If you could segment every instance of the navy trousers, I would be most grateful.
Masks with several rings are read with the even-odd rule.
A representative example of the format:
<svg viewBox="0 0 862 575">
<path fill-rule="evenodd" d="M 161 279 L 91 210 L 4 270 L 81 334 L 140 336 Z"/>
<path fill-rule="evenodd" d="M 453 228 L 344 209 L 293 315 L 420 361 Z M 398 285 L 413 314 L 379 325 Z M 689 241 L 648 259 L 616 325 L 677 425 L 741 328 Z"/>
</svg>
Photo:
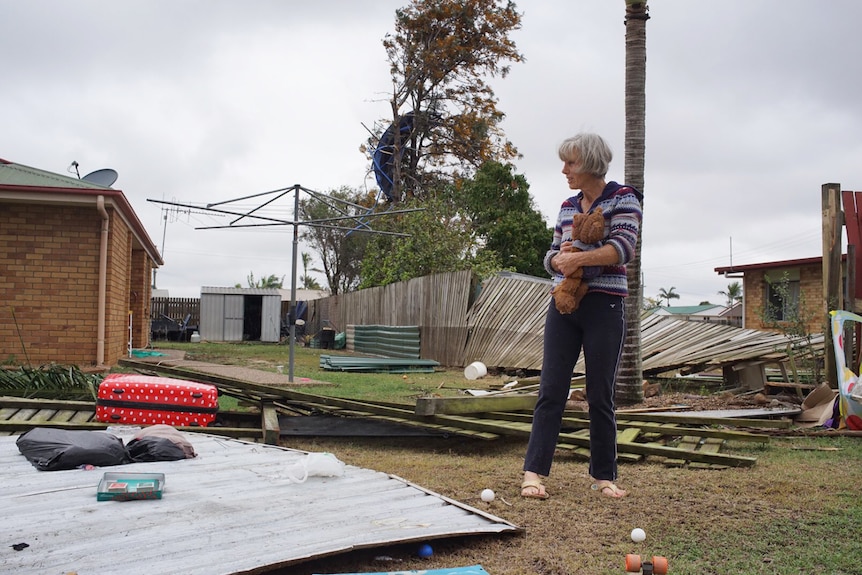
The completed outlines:
<svg viewBox="0 0 862 575">
<path fill-rule="evenodd" d="M 549 475 L 561 426 L 561 421 L 570 389 L 572 373 L 582 350 L 585 358 L 586 389 L 590 421 L 590 475 L 597 480 L 615 480 L 617 476 L 616 426 L 614 398 L 616 373 L 621 355 L 625 333 L 625 305 L 622 297 L 599 293 L 587 293 L 574 313 L 559 314 L 552 298 L 547 313 L 544 334 L 544 351 L 538 400 L 534 411 L 532 427 L 523 469 L 544 476 Z"/>
</svg>

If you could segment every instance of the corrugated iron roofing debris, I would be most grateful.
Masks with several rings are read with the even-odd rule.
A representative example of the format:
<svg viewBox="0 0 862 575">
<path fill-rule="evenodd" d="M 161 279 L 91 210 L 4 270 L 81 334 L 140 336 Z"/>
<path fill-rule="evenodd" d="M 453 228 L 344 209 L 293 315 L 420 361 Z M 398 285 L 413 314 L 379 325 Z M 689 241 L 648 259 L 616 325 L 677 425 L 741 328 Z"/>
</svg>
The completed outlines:
<svg viewBox="0 0 862 575">
<path fill-rule="evenodd" d="M 162 500 L 123 502 L 96 502 L 96 490 L 104 469 L 39 472 L 18 451 L 14 437 L 0 437 L 0 501 L 6 521 L 0 522 L 0 540 L 10 543 L 0 553 L 3 571 L 22 575 L 73 572 L 92 574 L 232 575 L 282 567 L 320 557 L 359 549 L 463 535 L 519 533 L 522 529 L 499 518 L 427 490 L 393 475 L 347 465 L 343 477 L 312 477 L 304 483 L 291 482 L 287 469 L 305 457 L 305 452 L 245 442 L 207 434 L 185 434 L 199 456 L 194 459 L 124 465 L 122 471 L 160 472 L 167 476 Z M 19 552 L 12 549 L 11 543 L 26 543 L 30 546 Z"/>
<path fill-rule="evenodd" d="M 421 351 L 420 330 L 419 326 L 352 325 L 347 325 L 347 346 L 348 350 L 363 354 L 377 355 L 388 357 L 411 358 L 417 359 L 421 357 Z"/>
<path fill-rule="evenodd" d="M 407 373 L 412 372 L 433 373 L 435 368 L 440 365 L 438 361 L 407 358 L 377 358 L 331 355 L 320 355 L 319 365 L 322 369 L 340 371 L 386 372 L 393 373 Z"/>
<path fill-rule="evenodd" d="M 462 366 L 479 360 L 491 367 L 498 367 L 541 370 L 544 319 L 549 301 L 550 281 L 527 276 L 499 274 L 483 282 L 481 293 L 467 313 L 468 335 L 465 345 Z M 787 337 L 782 334 L 741 328 L 705 321 L 687 321 L 665 316 L 651 315 L 641 320 L 641 344 L 644 376 L 656 375 L 673 370 L 695 373 L 751 360 L 764 361 L 782 361 L 787 359 Z M 798 345 L 815 353 L 823 353 L 823 334 L 813 334 L 811 341 L 798 341 Z M 585 373 L 584 361 L 582 357 L 575 369 L 575 373 Z"/>
</svg>

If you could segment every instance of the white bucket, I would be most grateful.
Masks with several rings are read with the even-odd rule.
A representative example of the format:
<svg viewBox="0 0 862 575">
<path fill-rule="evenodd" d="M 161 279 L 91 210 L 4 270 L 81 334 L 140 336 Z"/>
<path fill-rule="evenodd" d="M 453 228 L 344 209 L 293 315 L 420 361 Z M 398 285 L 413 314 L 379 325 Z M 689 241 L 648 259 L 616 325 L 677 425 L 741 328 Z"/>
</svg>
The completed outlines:
<svg viewBox="0 0 862 575">
<path fill-rule="evenodd" d="M 485 365 L 481 362 L 476 361 L 472 363 L 465 368 L 464 373 L 465 378 L 469 380 L 475 380 L 484 377 L 487 373 L 487 369 Z"/>
</svg>

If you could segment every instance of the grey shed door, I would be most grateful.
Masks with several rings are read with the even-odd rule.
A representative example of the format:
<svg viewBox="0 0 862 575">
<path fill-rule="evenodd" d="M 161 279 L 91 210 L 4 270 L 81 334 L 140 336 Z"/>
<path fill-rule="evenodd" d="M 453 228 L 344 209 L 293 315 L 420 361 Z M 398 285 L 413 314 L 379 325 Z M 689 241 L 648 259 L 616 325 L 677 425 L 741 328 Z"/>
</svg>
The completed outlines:
<svg viewBox="0 0 862 575">
<path fill-rule="evenodd" d="M 243 341 L 244 316 L 244 295 L 224 295 L 224 341 Z"/>
<path fill-rule="evenodd" d="M 262 301 L 261 336 L 261 341 L 268 342 L 276 342 L 280 341 L 281 325 L 280 317 L 281 313 L 281 298 L 278 296 L 265 296 Z"/>
</svg>

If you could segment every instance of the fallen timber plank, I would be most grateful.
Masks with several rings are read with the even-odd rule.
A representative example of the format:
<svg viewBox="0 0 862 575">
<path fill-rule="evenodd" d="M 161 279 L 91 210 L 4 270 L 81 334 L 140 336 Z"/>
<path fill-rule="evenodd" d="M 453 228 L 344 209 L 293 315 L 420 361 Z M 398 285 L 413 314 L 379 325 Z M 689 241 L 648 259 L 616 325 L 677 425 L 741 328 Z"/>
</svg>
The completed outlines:
<svg viewBox="0 0 862 575">
<path fill-rule="evenodd" d="M 336 415 L 340 415 L 348 417 L 360 417 L 390 422 L 412 427 L 421 428 L 445 434 L 457 435 L 486 440 L 494 440 L 500 438 L 499 434 L 472 430 L 461 427 L 432 422 L 425 420 L 417 421 L 411 411 L 405 410 L 407 417 L 400 417 L 396 415 L 385 415 L 361 410 L 340 408 L 327 405 L 316 405 L 321 410 Z"/>
<path fill-rule="evenodd" d="M 318 411 L 350 417 L 360 417 L 372 419 L 378 419 L 417 428 L 421 428 L 436 432 L 486 440 L 494 440 L 499 438 L 499 434 L 477 430 L 469 429 L 459 425 L 449 425 L 446 418 L 442 418 L 436 422 L 420 416 L 416 416 L 410 407 L 399 408 L 367 403 L 361 405 L 348 405 L 342 406 L 329 403 L 320 403 L 304 402 L 305 406 L 313 408 Z"/>
<path fill-rule="evenodd" d="M 487 412 L 533 410 L 538 399 L 538 395 L 511 395 L 507 396 L 495 395 L 493 396 L 481 396 L 466 398 L 418 398 L 416 401 L 415 414 L 428 416 L 441 414 L 460 415 Z"/>
<path fill-rule="evenodd" d="M 618 442 L 618 456 L 622 459 L 626 458 L 625 454 L 633 454 L 641 456 L 651 455 L 714 464 L 737 467 L 753 466 L 757 458 L 738 456 L 716 453 L 707 453 L 694 449 L 690 450 L 653 444 L 644 444 L 631 442 Z M 488 423 L 480 428 L 490 431 L 494 430 L 501 435 L 510 435 L 528 438 L 531 426 L 526 420 L 516 421 L 508 419 L 481 419 Z M 560 433 L 558 447 L 562 443 L 565 448 L 574 447 L 589 448 L 589 436 L 581 430 L 573 433 Z M 462 425 L 470 425 L 477 429 L 476 422 L 473 418 L 457 418 L 464 420 Z M 681 429 L 680 432 L 690 433 L 710 430 L 688 429 Z"/>
<path fill-rule="evenodd" d="M 50 421 L 14 420 L 0 421 L 0 431 L 11 433 L 22 433 L 37 427 L 47 427 L 70 430 L 82 430 L 99 431 L 107 429 L 111 424 L 99 422 L 56 422 Z M 261 433 L 253 429 L 224 427 L 176 427 L 179 431 L 200 432 L 237 438 L 261 437 Z"/>
<path fill-rule="evenodd" d="M 103 430 L 107 428 L 107 424 L 96 422 L 53 422 L 37 421 L 22 419 L 0 420 L 0 431 L 11 433 L 14 432 L 24 432 L 37 427 L 49 427 L 70 430 Z"/>
<path fill-rule="evenodd" d="M 421 423 L 430 421 L 423 416 L 416 415 L 410 406 L 406 405 L 401 408 L 397 408 L 378 403 L 328 397 L 297 391 L 292 389 L 253 383 L 240 382 L 219 376 L 178 368 L 145 364 L 150 369 L 181 377 L 193 378 L 197 380 L 213 384 L 220 388 L 223 383 L 236 389 L 247 387 L 251 390 L 269 393 L 291 401 L 300 402 L 310 405 L 322 410 L 336 408 L 371 414 L 396 417 Z M 463 428 L 459 425 L 451 425 L 445 418 L 430 422 L 440 425 L 448 425 L 454 429 L 460 429 L 463 435 Z M 483 439 L 497 439 L 496 435 L 486 433 L 484 434 L 468 434 L 472 437 L 477 437 Z M 130 364 L 135 362 L 126 361 Z"/>
<path fill-rule="evenodd" d="M 700 438 L 695 436 L 683 436 L 677 446 L 678 448 L 690 451 L 695 451 L 700 443 Z M 664 462 L 665 465 L 669 467 L 683 467 L 687 460 L 680 458 L 667 458 Z"/>
<path fill-rule="evenodd" d="M 46 400 L 27 398 L 22 398 L 6 396 L 1 396 L 0 400 L 4 409 L 9 408 L 23 409 L 26 408 L 66 410 L 64 409 L 94 410 L 94 405 L 93 401 L 63 400 Z"/>
<path fill-rule="evenodd" d="M 689 461 L 696 461 L 738 467 L 752 466 L 756 462 L 756 458 L 713 453 L 706 453 L 664 446 L 648 445 L 631 442 L 629 443 L 618 443 L 618 453 L 628 453 L 640 455 L 649 455 L 685 459 Z M 471 428 L 494 432 L 504 435 L 523 437 L 529 437 L 531 425 L 524 423 L 505 420 L 477 419 L 459 416 L 449 416 L 449 418 Z M 561 433 L 559 438 L 576 446 L 589 448 L 589 437 L 576 433 Z"/>
<path fill-rule="evenodd" d="M 723 442 L 714 438 L 707 438 L 701 443 L 700 450 L 701 452 L 717 453 L 723 445 Z M 722 469 L 723 466 L 698 462 L 692 462 L 689 467 L 691 468 L 708 469 Z"/>
<path fill-rule="evenodd" d="M 67 401 L 18 398 L 0 396 L 0 434 L 6 435 L 23 433 L 38 427 L 49 427 L 58 429 L 100 431 L 110 427 L 114 424 L 95 421 L 95 406 L 94 402 L 71 400 Z M 237 438 L 258 439 L 262 437 L 262 431 L 258 429 L 215 426 L 205 427 L 177 427 L 180 431 L 205 432 Z"/>
<path fill-rule="evenodd" d="M 280 434 L 278 415 L 276 408 L 272 403 L 263 403 L 261 411 L 261 425 L 263 433 L 263 442 L 269 445 L 278 445 Z"/>
<path fill-rule="evenodd" d="M 701 417 L 693 414 L 698 413 L 692 411 L 693 415 L 673 414 L 639 414 L 633 413 L 617 414 L 617 421 L 642 421 L 673 423 L 693 425 L 724 425 L 734 427 L 769 428 L 776 428 L 780 429 L 793 427 L 792 420 L 778 419 L 767 419 L 712 417 Z"/>
<path fill-rule="evenodd" d="M 235 381 L 219 376 L 159 365 L 157 369 L 171 374 L 199 379 L 217 385 L 226 379 L 228 385 L 262 391 L 279 395 L 286 399 L 312 403 L 321 408 L 339 408 L 381 415 L 390 415 L 416 421 L 433 423 L 490 434 L 523 437 L 529 437 L 531 424 L 508 421 L 497 421 L 485 418 L 476 418 L 457 415 L 443 415 L 421 416 L 407 409 L 389 407 L 381 404 L 321 396 L 278 387 Z M 752 465 L 756 462 L 754 458 L 686 451 L 671 447 L 655 446 L 633 443 L 626 443 L 618 448 L 619 452 L 668 457 L 680 457 L 693 461 L 721 464 L 735 467 Z M 589 447 L 589 439 L 569 434 L 561 434 L 561 438 L 580 447 Z M 669 418 L 670 422 L 681 422 L 678 415 L 668 415 L 661 418 Z M 660 417 L 653 414 L 649 414 L 649 418 Z M 735 424 L 741 423 L 739 418 L 735 418 Z M 626 417 L 637 418 L 637 413 Z M 150 368 L 155 367 L 150 364 L 146 364 Z"/>
<path fill-rule="evenodd" d="M 589 461 L 590 453 L 589 449 L 581 446 L 568 443 L 564 440 L 559 440 L 556 448 L 566 450 L 569 454 L 574 455 Z M 588 438 L 589 436 L 589 432 L 586 428 L 573 433 L 573 435 Z M 641 459 L 638 455 L 637 460 Z"/>
<path fill-rule="evenodd" d="M 646 418 L 641 422 L 635 422 L 618 419 L 617 424 L 618 429 L 636 428 L 645 433 L 657 433 L 665 436 L 672 435 L 676 436 L 693 435 L 739 441 L 758 443 L 768 443 L 770 439 L 768 435 L 733 430 L 704 427 L 686 427 L 673 423 L 652 422 Z M 587 429 L 589 425 L 589 419 L 586 413 L 579 412 L 577 416 L 565 415 L 562 421 L 563 427 Z M 499 420 L 504 420 L 526 422 L 532 421 L 532 414 L 500 413 L 489 413 L 488 417 Z M 735 420 L 727 420 L 726 425 L 730 425 Z"/>
</svg>

